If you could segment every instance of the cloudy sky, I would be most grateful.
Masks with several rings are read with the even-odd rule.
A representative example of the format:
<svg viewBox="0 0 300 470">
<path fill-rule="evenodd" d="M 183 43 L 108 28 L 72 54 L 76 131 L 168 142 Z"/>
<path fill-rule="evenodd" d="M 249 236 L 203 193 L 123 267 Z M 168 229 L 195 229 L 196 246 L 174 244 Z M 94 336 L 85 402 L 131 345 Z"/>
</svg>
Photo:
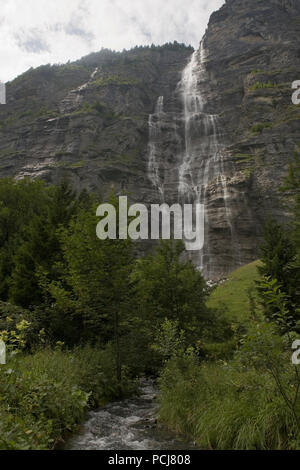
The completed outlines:
<svg viewBox="0 0 300 470">
<path fill-rule="evenodd" d="M 226 0 L 25 0 L 0 0 L 0 80 L 9 81 L 29 68 L 48 63 L 63 63 L 69 60 L 74 60 L 105 47 L 117 50 L 127 49 L 136 45 L 159 44 L 176 40 L 196 47 L 205 31 L 210 14 L 221 6 Z"/>
</svg>

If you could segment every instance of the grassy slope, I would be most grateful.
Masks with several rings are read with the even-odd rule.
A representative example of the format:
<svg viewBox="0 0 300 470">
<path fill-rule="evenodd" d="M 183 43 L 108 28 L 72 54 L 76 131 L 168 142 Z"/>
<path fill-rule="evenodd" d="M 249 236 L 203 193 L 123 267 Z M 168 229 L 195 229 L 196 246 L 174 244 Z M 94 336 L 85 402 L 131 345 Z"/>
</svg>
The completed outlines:
<svg viewBox="0 0 300 470">
<path fill-rule="evenodd" d="M 245 352 L 242 361 L 237 357 L 233 359 L 230 354 L 236 345 L 234 341 L 226 343 L 206 345 L 210 360 L 199 363 L 190 357 L 174 358 L 168 362 L 160 378 L 160 403 L 159 418 L 162 423 L 179 434 L 185 435 L 196 442 L 201 449 L 252 449 L 300 449 L 299 432 L 292 413 L 279 392 L 275 381 L 264 365 L 255 370 L 247 359 L 260 351 L 255 345 L 265 341 L 260 347 L 265 348 L 266 354 L 272 355 L 268 346 L 273 345 L 283 366 L 281 378 L 288 395 L 292 388 L 296 389 L 294 373 L 290 359 L 281 351 L 278 355 L 277 340 L 274 335 L 271 342 L 261 334 L 265 324 L 261 321 L 253 324 L 261 323 L 257 336 L 251 331 L 252 348 Z M 238 332 L 237 337 L 247 333 L 247 328 L 250 324 L 251 312 L 248 291 L 253 288 L 252 296 L 255 296 L 255 282 L 259 277 L 257 270 L 259 260 L 234 271 L 228 281 L 216 288 L 209 297 L 209 307 L 213 309 L 225 308 L 227 317 Z"/>
<path fill-rule="evenodd" d="M 225 309 L 227 318 L 232 322 L 237 323 L 246 323 L 250 315 L 250 305 L 249 290 L 253 299 L 257 299 L 257 295 L 255 291 L 255 282 L 259 277 L 257 266 L 259 265 L 259 261 L 255 261 L 255 262 L 238 269 L 232 273 L 227 281 L 217 287 L 212 293 L 208 301 L 208 306 L 213 309 Z"/>
</svg>

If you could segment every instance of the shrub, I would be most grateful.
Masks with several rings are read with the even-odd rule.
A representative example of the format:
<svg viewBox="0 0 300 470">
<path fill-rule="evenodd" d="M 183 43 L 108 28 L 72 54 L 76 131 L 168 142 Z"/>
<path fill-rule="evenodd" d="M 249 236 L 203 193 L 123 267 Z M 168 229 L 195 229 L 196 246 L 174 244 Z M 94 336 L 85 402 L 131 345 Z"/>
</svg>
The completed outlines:
<svg viewBox="0 0 300 470">
<path fill-rule="evenodd" d="M 268 122 L 264 123 L 259 123 L 251 127 L 251 132 L 254 133 L 261 133 L 264 129 L 269 128 L 270 128 L 274 125 L 272 123 Z"/>
<path fill-rule="evenodd" d="M 270 81 L 269 81 L 266 83 L 257 82 L 249 89 L 252 91 L 259 89 L 274 88 L 278 88 L 278 84 L 274 83 Z"/>
<path fill-rule="evenodd" d="M 124 372 L 124 378 L 120 388 L 115 378 L 113 355 L 110 346 L 103 350 L 87 346 L 70 352 L 66 351 L 46 349 L 39 351 L 32 355 L 17 354 L 10 358 L 7 365 L 0 368 L 0 449 L 44 449 L 53 448 L 66 431 L 74 431 L 79 423 L 84 419 L 85 413 L 89 406 L 97 407 L 121 395 L 128 395 L 135 390 L 135 385 Z"/>
</svg>

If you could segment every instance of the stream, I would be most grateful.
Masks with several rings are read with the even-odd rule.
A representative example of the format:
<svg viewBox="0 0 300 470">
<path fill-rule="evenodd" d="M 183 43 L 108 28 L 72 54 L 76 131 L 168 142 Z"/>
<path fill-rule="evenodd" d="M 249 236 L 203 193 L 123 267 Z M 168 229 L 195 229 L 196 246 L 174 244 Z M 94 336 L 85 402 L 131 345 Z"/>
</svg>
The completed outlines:
<svg viewBox="0 0 300 470">
<path fill-rule="evenodd" d="M 152 380 L 148 379 L 142 379 L 140 383 L 140 395 L 134 398 L 111 403 L 100 409 L 89 413 L 86 423 L 82 426 L 80 432 L 69 439 L 64 447 L 65 450 L 191 450 L 196 448 L 192 443 L 181 440 L 172 433 L 157 425 L 156 415 L 158 406 L 157 400 L 158 390 Z"/>
</svg>

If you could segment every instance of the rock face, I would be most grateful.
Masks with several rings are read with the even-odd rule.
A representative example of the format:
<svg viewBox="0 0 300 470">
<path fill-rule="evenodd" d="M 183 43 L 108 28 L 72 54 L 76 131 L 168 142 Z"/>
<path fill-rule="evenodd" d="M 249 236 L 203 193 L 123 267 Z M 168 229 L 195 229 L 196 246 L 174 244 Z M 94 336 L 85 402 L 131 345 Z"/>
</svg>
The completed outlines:
<svg viewBox="0 0 300 470">
<path fill-rule="evenodd" d="M 113 185 L 116 192 L 124 191 L 134 202 L 203 203 L 205 212 L 205 241 L 203 250 L 187 254 L 210 280 L 224 277 L 235 268 L 257 258 L 262 228 L 266 216 L 271 214 L 285 221 L 288 215 L 281 204 L 277 189 L 287 171 L 290 159 L 300 139 L 300 106 L 292 105 L 292 82 L 300 79 L 300 0 L 228 0 L 220 10 L 212 15 L 200 48 L 196 51 L 176 43 L 160 47 L 140 48 L 121 53 L 102 51 L 65 66 L 47 66 L 29 71 L 6 86 L 8 105 L 0 107 L 0 176 L 43 178 L 50 182 L 56 182 L 65 177 L 72 179 L 78 189 L 85 188 L 107 194 Z"/>
<path fill-rule="evenodd" d="M 0 106 L 0 176 L 42 178 L 50 182 L 56 182 L 63 178 L 71 179 L 79 191 L 85 188 L 107 194 L 113 185 L 116 191 L 123 190 L 130 194 L 133 200 L 142 201 L 147 197 L 151 184 L 147 177 L 148 151 L 148 119 L 159 95 L 163 94 L 167 103 L 172 102 L 174 91 L 180 78 L 180 73 L 194 49 L 176 43 L 160 47 L 144 48 L 137 48 L 127 52 L 117 53 L 106 50 L 88 56 L 77 62 L 61 66 L 44 66 L 29 71 L 7 85 L 7 106 Z"/>
<path fill-rule="evenodd" d="M 216 268 L 217 273 L 223 264 L 224 272 L 232 260 L 235 266 L 257 257 L 257 245 L 260 239 L 261 228 L 267 215 L 271 214 L 281 220 L 285 220 L 287 215 L 281 205 L 277 190 L 287 172 L 290 159 L 300 139 L 300 107 L 292 104 L 291 97 L 291 83 L 299 77 L 300 69 L 300 2 L 296 0 L 228 0 L 220 10 L 212 15 L 202 44 L 205 51 L 205 63 L 208 79 L 202 86 L 206 91 L 208 112 L 217 113 L 226 149 L 225 155 L 228 198 L 227 202 L 234 236 L 234 241 L 230 247 L 230 240 L 219 236 L 220 223 L 217 217 L 212 217 L 211 236 L 219 261 Z M 210 201 L 211 206 L 217 208 L 219 204 L 212 194 Z M 211 191 L 215 188 L 212 182 Z M 227 260 L 223 255 L 227 252 Z"/>
</svg>

